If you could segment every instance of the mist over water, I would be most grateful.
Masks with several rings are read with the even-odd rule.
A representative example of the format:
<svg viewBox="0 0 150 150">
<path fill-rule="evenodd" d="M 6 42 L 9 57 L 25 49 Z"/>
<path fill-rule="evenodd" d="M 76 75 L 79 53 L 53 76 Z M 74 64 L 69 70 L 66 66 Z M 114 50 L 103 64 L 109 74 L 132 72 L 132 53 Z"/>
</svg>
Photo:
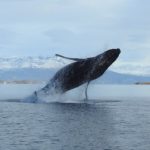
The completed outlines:
<svg viewBox="0 0 150 150">
<path fill-rule="evenodd" d="M 113 85 L 101 84 L 103 85 L 97 84 L 90 84 L 88 88 L 88 95 L 89 99 L 108 100 L 138 100 L 136 99 L 140 100 L 142 99 L 149 100 L 150 96 L 150 86 L 140 85 Z M 8 84 L 4 85 L 0 85 L 0 100 L 6 100 L 17 99 L 19 100 L 27 98 L 28 96 L 30 97 L 33 92 L 36 91 L 40 90 L 45 84 L 9 84 L 11 85 Z M 70 91 L 69 91 L 62 95 L 43 95 L 43 97 L 41 97 L 41 101 L 49 102 L 57 100 L 60 101 L 66 101 L 66 100 L 75 102 L 79 100 L 83 100 L 85 97 L 85 90 L 86 84 L 83 85 Z"/>
<path fill-rule="evenodd" d="M 42 103 L 60 102 L 77 102 L 85 99 L 85 92 L 86 84 L 83 85 L 79 87 L 69 91 L 63 94 L 57 93 L 51 88 L 46 94 L 45 91 L 41 90 L 37 91 L 37 93 L 35 97 L 35 92 L 33 92 L 28 96 L 22 99 L 21 98 L 21 102 Z"/>
</svg>

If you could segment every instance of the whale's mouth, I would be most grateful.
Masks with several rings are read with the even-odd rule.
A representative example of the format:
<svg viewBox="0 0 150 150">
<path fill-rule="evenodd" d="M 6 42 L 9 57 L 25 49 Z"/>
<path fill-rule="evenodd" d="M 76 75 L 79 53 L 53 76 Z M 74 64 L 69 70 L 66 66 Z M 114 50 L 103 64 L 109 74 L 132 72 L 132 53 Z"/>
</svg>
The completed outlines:
<svg viewBox="0 0 150 150">
<path fill-rule="evenodd" d="M 111 49 L 107 51 L 104 53 L 105 57 L 105 59 L 110 60 L 110 61 L 114 59 L 116 60 L 116 57 L 117 59 L 120 53 L 121 52 L 119 48 L 117 49 Z"/>
</svg>

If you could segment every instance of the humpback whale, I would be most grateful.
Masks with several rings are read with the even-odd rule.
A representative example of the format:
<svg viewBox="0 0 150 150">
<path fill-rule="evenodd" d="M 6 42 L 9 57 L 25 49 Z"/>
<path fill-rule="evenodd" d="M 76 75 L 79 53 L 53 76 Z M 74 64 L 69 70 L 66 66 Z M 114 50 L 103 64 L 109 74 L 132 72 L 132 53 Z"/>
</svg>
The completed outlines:
<svg viewBox="0 0 150 150">
<path fill-rule="evenodd" d="M 36 97 L 38 97 L 38 93 L 41 92 L 47 94 L 51 94 L 51 89 L 54 93 L 58 93 L 62 94 L 69 90 L 73 89 L 85 83 L 87 83 L 87 86 L 85 92 L 86 99 L 88 99 L 87 94 L 87 90 L 88 86 L 91 81 L 96 79 L 102 75 L 104 74 L 104 73 L 108 68 L 118 57 L 120 53 L 121 52 L 119 48 L 115 49 L 110 49 L 94 57 L 87 58 L 83 59 L 77 58 L 71 58 L 56 54 L 56 56 L 75 61 L 73 62 L 68 65 L 67 65 L 59 70 L 58 71 L 48 83 L 48 84 L 38 91 L 36 91 L 32 94 Z"/>
</svg>

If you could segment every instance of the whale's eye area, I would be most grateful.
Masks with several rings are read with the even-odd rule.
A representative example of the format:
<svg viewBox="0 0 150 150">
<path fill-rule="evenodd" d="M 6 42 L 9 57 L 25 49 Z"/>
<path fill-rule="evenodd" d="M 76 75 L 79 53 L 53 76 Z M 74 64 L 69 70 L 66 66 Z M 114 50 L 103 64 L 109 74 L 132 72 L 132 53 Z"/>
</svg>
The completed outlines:
<svg viewBox="0 0 150 150">
<path fill-rule="evenodd" d="M 118 57 L 120 53 L 121 52 L 119 48 L 117 49 L 111 49 L 105 52 L 97 57 L 98 64 L 99 68 L 101 66 L 106 66 L 104 65 L 109 66 L 118 58 Z"/>
</svg>

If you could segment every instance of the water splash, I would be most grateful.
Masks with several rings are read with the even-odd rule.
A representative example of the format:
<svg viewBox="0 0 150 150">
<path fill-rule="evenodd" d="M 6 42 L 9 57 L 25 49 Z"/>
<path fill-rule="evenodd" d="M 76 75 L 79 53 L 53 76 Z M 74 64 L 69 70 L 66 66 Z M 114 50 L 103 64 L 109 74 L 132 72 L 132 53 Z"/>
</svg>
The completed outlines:
<svg viewBox="0 0 150 150">
<path fill-rule="evenodd" d="M 86 84 L 83 85 L 79 87 L 66 92 L 67 93 L 62 94 L 60 93 L 56 93 L 54 89 L 52 87 L 46 94 L 45 92 L 41 90 L 37 91 L 36 95 L 35 92 L 31 95 L 21 100 L 21 102 L 34 103 L 44 103 L 61 102 L 77 102 L 85 99 L 85 95 L 84 91 L 85 93 Z"/>
</svg>

